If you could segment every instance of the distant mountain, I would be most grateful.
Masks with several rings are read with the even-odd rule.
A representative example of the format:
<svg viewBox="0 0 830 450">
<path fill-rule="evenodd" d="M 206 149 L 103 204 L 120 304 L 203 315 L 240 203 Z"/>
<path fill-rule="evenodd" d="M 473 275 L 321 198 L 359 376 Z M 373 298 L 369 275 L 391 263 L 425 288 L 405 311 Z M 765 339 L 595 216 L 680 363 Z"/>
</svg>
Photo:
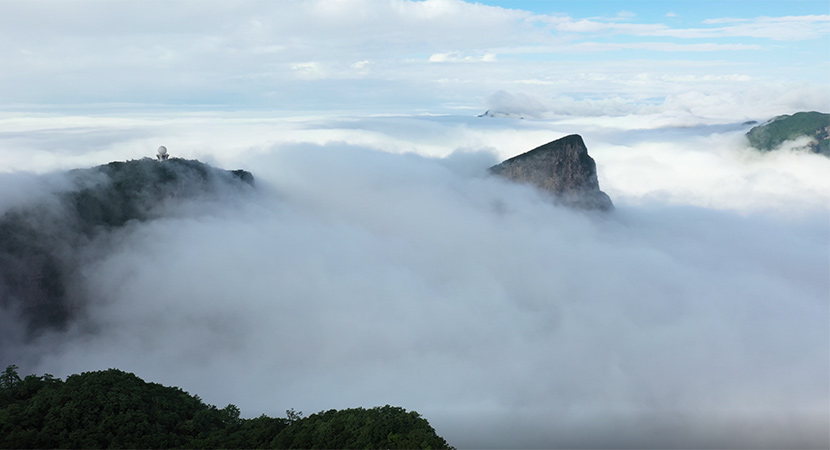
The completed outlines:
<svg viewBox="0 0 830 450">
<path fill-rule="evenodd" d="M 417 412 L 391 406 L 324 411 L 307 417 L 292 410 L 286 411 L 288 418 L 272 418 L 264 415 L 251 419 L 240 419 L 240 409 L 231 403 L 221 410 L 180 389 L 147 382 L 133 374 L 114 369 L 71 375 L 64 381 L 49 375 L 19 377 L 13 364 L 0 374 L 0 448 L 263 448 L 414 449 L 419 448 L 452 449 Z"/>
<path fill-rule="evenodd" d="M 557 202 L 574 207 L 607 211 L 613 209 L 613 205 L 608 195 L 599 189 L 595 162 L 588 154 L 587 149 L 581 136 L 575 134 L 553 141 L 510 159 L 490 168 L 490 172 L 517 182 L 530 184 L 553 194 Z"/>
<path fill-rule="evenodd" d="M 488 110 L 483 113 L 477 116 L 478 117 L 502 118 L 512 118 L 525 119 L 524 115 L 516 113 L 495 111 L 491 110 Z"/>
<path fill-rule="evenodd" d="M 774 149 L 784 142 L 806 136 L 813 140 L 807 146 L 812 152 L 830 156 L 830 114 L 812 111 L 814 112 L 799 112 L 792 115 L 784 115 L 778 116 L 763 124 L 752 128 L 746 135 L 751 146 L 762 151 L 769 151 Z"/>
<path fill-rule="evenodd" d="M 78 262 L 87 247 L 98 238 L 133 221 L 145 221 L 162 217 L 183 200 L 232 194 L 253 187 L 254 179 L 250 172 L 220 170 L 198 161 L 174 159 L 159 162 L 147 158 L 125 162 L 115 162 L 88 169 L 74 170 L 67 173 L 71 188 L 39 201 L 0 212 L 0 308 L 20 312 L 31 334 L 42 328 L 62 328 L 82 304 L 83 294 L 75 280 Z"/>
</svg>

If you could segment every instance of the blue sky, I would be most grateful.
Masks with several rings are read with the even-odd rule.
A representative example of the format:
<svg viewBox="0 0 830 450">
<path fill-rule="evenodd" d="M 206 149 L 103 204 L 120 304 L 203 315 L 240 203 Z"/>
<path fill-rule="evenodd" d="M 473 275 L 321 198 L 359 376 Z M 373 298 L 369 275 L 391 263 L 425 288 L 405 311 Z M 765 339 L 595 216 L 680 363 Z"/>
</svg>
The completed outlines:
<svg viewBox="0 0 830 450">
<path fill-rule="evenodd" d="M 632 105 L 669 101 L 692 92 L 709 99 L 728 94 L 736 104 L 750 101 L 760 90 L 775 98 L 796 95 L 803 100 L 781 100 L 784 109 L 819 108 L 830 103 L 826 81 L 830 66 L 830 7 L 826 1 L 487 1 L 475 3 L 458 0 L 369 0 L 152 2 L 120 1 L 29 2 L 12 0 L 0 2 L 0 55 L 6 63 L 0 78 L 0 103 L 10 110 L 147 108 L 309 111 L 346 111 L 412 113 L 442 113 L 485 108 L 493 94 L 504 92 L 527 95 L 544 104 L 562 99 L 621 99 Z"/>
</svg>

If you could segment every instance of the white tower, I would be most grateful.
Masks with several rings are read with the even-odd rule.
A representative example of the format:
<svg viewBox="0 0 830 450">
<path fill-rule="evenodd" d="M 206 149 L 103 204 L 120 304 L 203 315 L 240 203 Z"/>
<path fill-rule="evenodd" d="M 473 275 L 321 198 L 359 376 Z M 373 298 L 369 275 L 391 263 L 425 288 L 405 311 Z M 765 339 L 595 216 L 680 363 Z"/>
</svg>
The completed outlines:
<svg viewBox="0 0 830 450">
<path fill-rule="evenodd" d="M 164 146 L 160 146 L 158 149 L 157 160 L 162 161 L 166 160 L 170 157 L 167 153 L 167 148 Z"/>
</svg>

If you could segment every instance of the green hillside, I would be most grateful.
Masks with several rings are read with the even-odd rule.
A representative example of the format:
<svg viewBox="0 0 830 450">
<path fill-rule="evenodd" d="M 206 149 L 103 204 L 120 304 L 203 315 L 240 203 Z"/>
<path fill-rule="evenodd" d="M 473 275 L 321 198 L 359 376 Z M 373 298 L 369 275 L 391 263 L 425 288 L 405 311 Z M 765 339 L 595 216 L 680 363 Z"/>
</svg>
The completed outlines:
<svg viewBox="0 0 830 450">
<path fill-rule="evenodd" d="M 0 448 L 364 448 L 368 449 L 381 448 L 451 448 L 418 413 L 387 405 L 370 409 L 361 408 L 322 412 L 305 418 L 292 410 L 286 411 L 288 418 L 272 418 L 264 415 L 253 419 L 240 419 L 240 409 L 231 404 L 222 409 L 203 403 L 198 396 L 193 396 L 180 389 L 146 382 L 133 374 L 114 369 L 71 375 L 64 381 L 50 375 L 18 377 L 15 366 L 9 366 L 0 376 Z"/>
<path fill-rule="evenodd" d="M 229 171 L 218 169 L 198 161 L 174 158 L 161 162 L 146 158 L 123 162 L 119 161 L 87 169 L 76 169 L 63 174 L 71 187 L 45 200 L 0 212 L 0 292 L 4 307 L 19 310 L 30 334 L 34 335 L 46 328 L 63 329 L 78 312 L 78 305 L 85 304 L 78 290 L 73 288 L 79 275 L 75 272 L 78 257 L 91 242 L 132 222 L 148 221 L 164 216 L 179 203 L 195 199 L 221 199 L 225 196 L 235 196 L 251 190 L 255 184 L 253 174 L 243 170 Z"/>
<path fill-rule="evenodd" d="M 830 114 L 822 113 L 814 112 L 801 112 L 790 115 L 779 116 L 762 125 L 752 128 L 746 135 L 751 146 L 760 150 L 769 151 L 774 149 L 784 142 L 804 136 L 808 136 L 815 140 L 807 146 L 814 152 L 830 156 Z"/>
</svg>

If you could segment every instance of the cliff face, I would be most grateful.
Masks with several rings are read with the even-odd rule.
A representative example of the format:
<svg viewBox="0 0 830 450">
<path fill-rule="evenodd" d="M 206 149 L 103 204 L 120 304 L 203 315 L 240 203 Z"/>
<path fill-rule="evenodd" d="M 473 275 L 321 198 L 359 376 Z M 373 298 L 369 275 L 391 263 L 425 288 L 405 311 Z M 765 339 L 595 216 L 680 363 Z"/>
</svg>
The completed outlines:
<svg viewBox="0 0 830 450">
<path fill-rule="evenodd" d="M 216 196 L 250 188 L 254 178 L 249 172 L 220 170 L 197 161 L 173 159 L 162 162 L 144 159 L 135 161 L 115 162 L 89 169 L 73 170 L 66 174 L 73 188 L 55 193 L 42 201 L 0 212 L 0 308 L 17 312 L 26 322 L 30 333 L 46 328 L 61 328 L 83 305 L 83 289 L 76 273 L 79 259 L 96 239 L 133 221 L 146 221 L 161 217 L 178 202 L 188 199 Z"/>
<path fill-rule="evenodd" d="M 571 135 L 546 144 L 507 160 L 490 168 L 490 172 L 517 182 L 530 184 L 553 194 L 557 202 L 574 207 L 607 211 L 614 208 L 609 196 L 600 190 L 594 160 L 589 156 L 582 138 L 578 135 Z"/>
</svg>

